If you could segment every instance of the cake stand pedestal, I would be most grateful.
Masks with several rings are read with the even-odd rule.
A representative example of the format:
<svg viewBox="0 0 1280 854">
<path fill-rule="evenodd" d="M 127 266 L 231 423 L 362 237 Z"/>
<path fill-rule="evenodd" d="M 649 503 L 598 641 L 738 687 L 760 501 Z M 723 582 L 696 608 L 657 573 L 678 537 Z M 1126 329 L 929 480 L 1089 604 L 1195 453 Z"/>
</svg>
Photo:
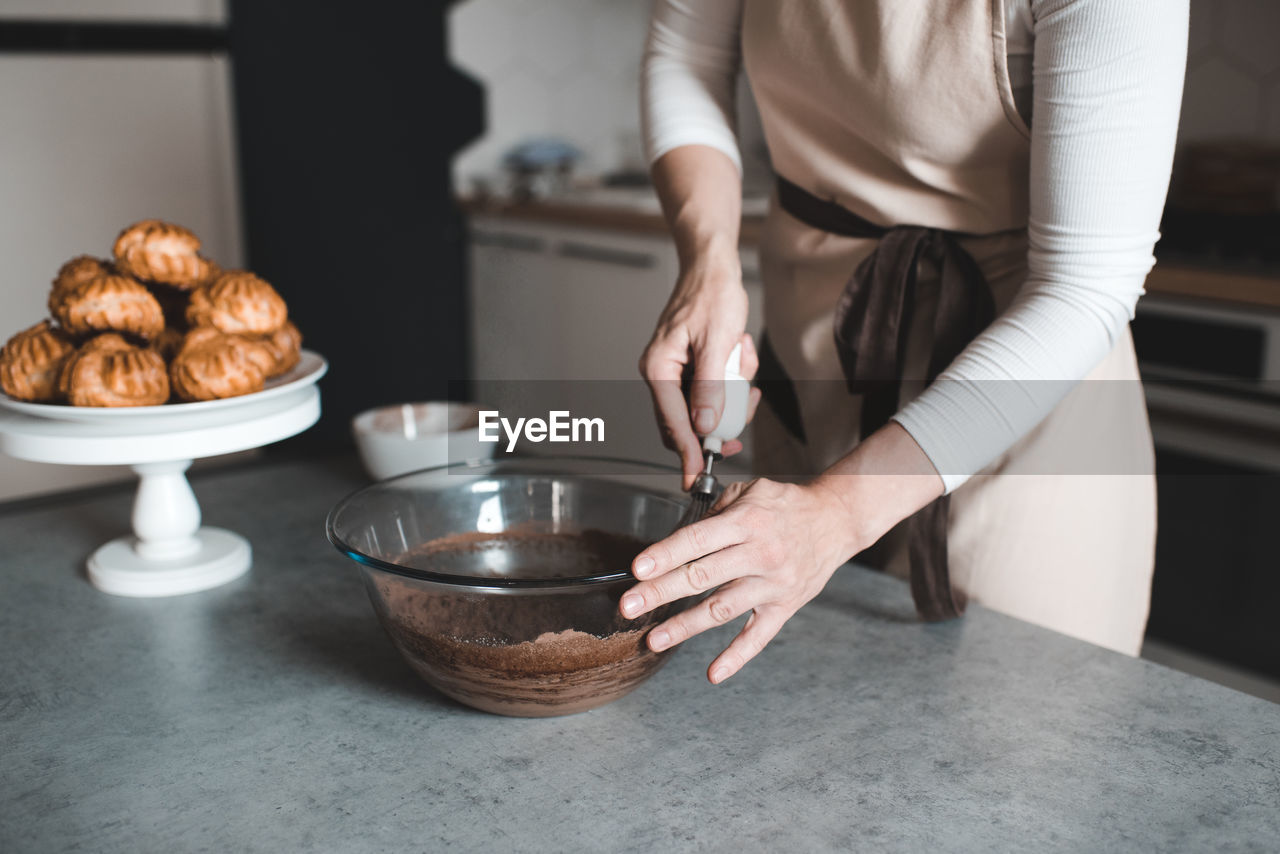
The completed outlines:
<svg viewBox="0 0 1280 854">
<path fill-rule="evenodd" d="M 131 596 L 166 596 L 198 591 L 221 585 L 247 572 L 252 562 L 251 546 L 245 538 L 220 528 L 201 527 L 199 506 L 184 474 L 192 460 L 131 466 L 140 478 L 132 513 L 133 535 L 115 539 L 97 549 L 87 561 L 87 574 L 94 586 L 108 593 Z"/>
<path fill-rule="evenodd" d="M 185 404 L 145 408 L 152 411 L 118 415 L 118 409 L 96 421 L 70 407 L 40 407 L 44 410 L 62 410 L 61 418 L 30 414 L 32 406 L 17 407 L 10 400 L 0 412 L 0 452 L 29 461 L 79 465 L 129 465 L 139 478 L 132 511 L 133 535 L 116 538 L 97 549 L 87 560 L 89 582 L 104 592 L 123 596 L 154 597 L 183 594 L 220 586 L 242 575 L 250 568 L 252 552 L 248 540 L 230 531 L 201 525 L 201 510 L 185 475 L 193 460 L 252 449 L 293 436 L 313 425 L 320 416 L 320 395 L 314 384 L 327 366 L 317 356 L 302 380 L 266 392 L 204 404 Z"/>
</svg>

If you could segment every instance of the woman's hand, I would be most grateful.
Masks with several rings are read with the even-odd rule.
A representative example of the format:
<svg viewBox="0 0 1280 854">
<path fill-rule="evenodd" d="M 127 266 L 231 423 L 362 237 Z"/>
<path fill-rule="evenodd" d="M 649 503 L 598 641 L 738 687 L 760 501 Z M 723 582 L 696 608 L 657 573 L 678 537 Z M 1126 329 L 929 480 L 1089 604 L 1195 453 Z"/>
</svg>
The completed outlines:
<svg viewBox="0 0 1280 854">
<path fill-rule="evenodd" d="M 703 463 L 699 435 L 706 435 L 717 426 L 724 406 L 724 366 L 735 344 L 743 343 L 741 374 L 750 380 L 758 364 L 754 347 L 744 333 L 747 320 L 747 296 L 741 280 L 739 245 L 742 188 L 738 167 L 726 154 L 714 148 L 696 144 L 680 146 L 666 153 L 652 165 L 652 176 L 679 258 L 680 276 L 640 362 L 640 371 L 649 386 L 664 445 L 680 454 L 685 490 L 691 486 Z M 693 387 L 688 401 L 681 385 L 687 366 L 692 368 Z M 737 440 L 725 444 L 723 451 L 727 456 L 742 449 Z"/>
<path fill-rule="evenodd" d="M 879 539 L 888 529 L 943 493 L 943 482 L 918 446 L 900 425 L 890 422 L 820 477 L 805 486 L 765 480 L 731 484 L 706 518 L 645 549 L 632 563 L 632 572 L 641 581 L 622 597 L 619 610 L 630 619 L 678 599 L 714 591 L 700 603 L 652 628 L 647 643 L 656 652 L 752 611 L 743 629 L 707 669 L 710 682 L 721 683 L 758 654 L 797 610 L 817 595 L 841 564 Z"/>
<path fill-rule="evenodd" d="M 669 648 L 705 630 L 726 623 L 747 612 L 754 612 L 738 636 L 712 663 L 707 674 L 712 684 L 724 681 L 757 655 L 797 610 L 817 595 L 837 568 L 860 548 L 849 511 L 835 493 L 815 483 L 803 486 L 759 479 L 746 484 L 730 483 L 709 516 L 648 548 L 633 562 L 633 573 L 642 581 L 622 597 L 622 615 L 630 619 L 668 602 L 720 588 L 698 604 L 650 630 L 648 644 L 655 652 Z"/>
<path fill-rule="evenodd" d="M 682 273 L 640 362 L 640 371 L 649 386 L 664 445 L 680 454 L 685 490 L 690 487 L 703 464 L 700 436 L 711 432 L 719 422 L 724 406 L 724 368 L 733 347 L 742 343 L 741 375 L 752 379 L 759 363 L 751 337 L 745 333 L 749 300 L 741 281 L 740 263 L 735 246 L 731 251 L 708 251 L 691 260 Z M 682 387 L 682 375 L 691 365 L 693 381 L 687 402 Z M 722 449 L 727 457 L 741 450 L 742 444 L 734 439 Z M 748 414 L 752 413 L 760 392 L 754 390 Z"/>
</svg>

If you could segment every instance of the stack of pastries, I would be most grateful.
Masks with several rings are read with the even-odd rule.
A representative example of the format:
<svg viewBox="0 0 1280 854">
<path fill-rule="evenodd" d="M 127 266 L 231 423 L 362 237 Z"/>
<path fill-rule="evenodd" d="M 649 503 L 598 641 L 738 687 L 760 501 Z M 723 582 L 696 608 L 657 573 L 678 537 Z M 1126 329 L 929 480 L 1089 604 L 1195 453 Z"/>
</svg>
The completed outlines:
<svg viewBox="0 0 1280 854">
<path fill-rule="evenodd" d="M 143 406 L 224 398 L 260 391 L 267 380 L 290 371 L 300 360 L 301 334 L 289 318 L 285 302 L 268 282 L 250 272 L 223 269 L 199 253 L 200 241 L 189 229 L 159 220 L 144 220 L 128 227 L 117 237 L 110 262 L 85 255 L 69 260 L 57 273 L 47 302 L 51 318 L 14 335 L 0 350 L 0 390 L 20 401 L 106 407 Z"/>
</svg>

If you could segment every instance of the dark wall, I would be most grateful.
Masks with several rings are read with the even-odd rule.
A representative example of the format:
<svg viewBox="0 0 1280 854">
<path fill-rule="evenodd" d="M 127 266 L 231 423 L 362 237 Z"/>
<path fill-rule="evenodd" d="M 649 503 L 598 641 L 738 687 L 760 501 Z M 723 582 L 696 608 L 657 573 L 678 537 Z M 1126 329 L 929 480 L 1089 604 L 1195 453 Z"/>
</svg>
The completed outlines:
<svg viewBox="0 0 1280 854">
<path fill-rule="evenodd" d="M 1280 678 L 1280 635 L 1277 631 L 1276 607 L 1280 600 L 1280 568 L 1275 557 L 1280 515 L 1280 477 L 1162 450 L 1157 455 L 1159 516 L 1156 561 L 1148 635 L 1274 678 Z"/>
<path fill-rule="evenodd" d="M 231 0 L 229 36 L 237 116 L 243 211 L 250 267 L 278 287 L 310 347 L 330 359 L 330 373 L 321 385 L 325 415 L 317 427 L 295 440 L 293 446 L 329 446 L 347 442 L 350 417 L 362 409 L 386 403 L 447 397 L 450 382 L 467 377 L 465 329 L 465 256 L 461 216 L 453 205 L 448 163 L 452 154 L 483 131 L 483 96 L 478 86 L 448 66 L 445 42 L 446 3 L 379 0 L 358 3 L 321 0 L 293 3 Z"/>
</svg>

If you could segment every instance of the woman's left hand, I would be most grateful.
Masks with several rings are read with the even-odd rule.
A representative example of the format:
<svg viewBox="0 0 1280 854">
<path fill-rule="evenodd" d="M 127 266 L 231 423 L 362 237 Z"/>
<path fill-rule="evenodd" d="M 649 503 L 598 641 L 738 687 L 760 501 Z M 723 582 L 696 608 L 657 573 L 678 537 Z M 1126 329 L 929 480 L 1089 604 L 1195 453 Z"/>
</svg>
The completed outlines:
<svg viewBox="0 0 1280 854">
<path fill-rule="evenodd" d="M 648 646 L 656 651 L 669 648 L 705 630 L 726 623 L 750 610 L 754 612 L 736 638 L 710 665 L 708 679 L 718 684 L 739 670 L 765 647 L 792 615 L 820 592 L 836 569 L 860 549 L 849 511 L 836 491 L 817 482 L 803 486 L 758 479 L 746 484 L 730 483 L 708 517 L 645 549 L 633 562 L 633 574 L 642 581 L 624 595 L 619 606 L 624 617 L 632 618 L 679 599 L 719 588 L 699 604 L 653 628 L 648 634 Z"/>
<path fill-rule="evenodd" d="M 895 524 L 943 494 L 943 482 L 922 450 L 898 423 L 889 422 L 811 483 L 796 485 L 762 479 L 729 485 L 708 517 L 643 550 L 633 561 L 632 572 L 640 581 L 620 599 L 621 615 L 630 619 L 678 599 L 714 590 L 704 601 L 654 627 L 648 634 L 649 647 L 659 652 L 752 610 L 744 628 L 708 668 L 709 681 L 720 684 L 758 654 L 797 610 L 816 596 L 839 566 L 877 540 Z"/>
</svg>

